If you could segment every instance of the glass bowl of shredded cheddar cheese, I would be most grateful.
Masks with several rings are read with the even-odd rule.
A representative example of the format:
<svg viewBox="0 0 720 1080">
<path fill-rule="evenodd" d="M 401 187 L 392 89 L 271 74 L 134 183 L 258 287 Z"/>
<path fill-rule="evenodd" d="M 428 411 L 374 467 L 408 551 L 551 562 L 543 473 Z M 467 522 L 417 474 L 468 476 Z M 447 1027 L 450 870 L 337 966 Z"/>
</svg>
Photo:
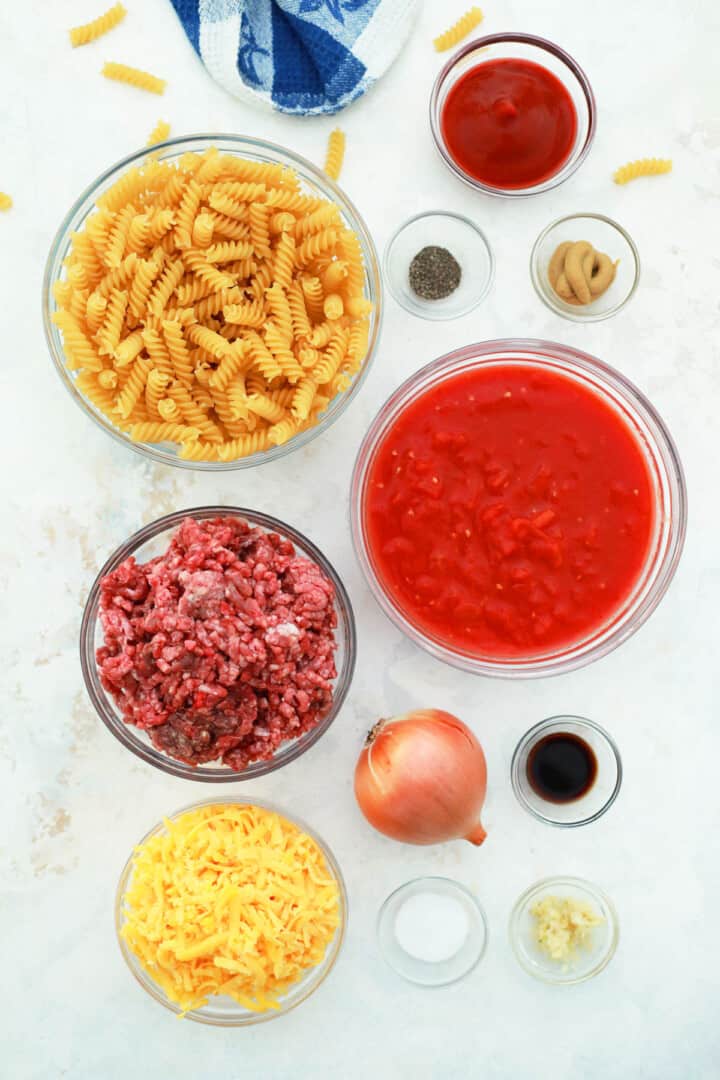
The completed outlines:
<svg viewBox="0 0 720 1080">
<path fill-rule="evenodd" d="M 135 152 L 108 169 L 79 197 L 62 222 L 48 255 L 43 286 L 43 310 L 46 338 L 55 367 L 68 392 L 88 416 L 111 437 L 148 458 L 167 465 L 213 471 L 252 467 L 303 446 L 337 420 L 359 391 L 375 353 L 381 324 L 382 284 L 376 251 L 369 231 L 351 201 L 324 171 L 287 149 L 258 139 L 227 134 L 187 136 Z"/>
<path fill-rule="evenodd" d="M 123 870 L 116 893 L 115 918 L 120 950 L 134 977 L 153 998 L 181 1017 L 216 1026 L 244 1026 L 269 1020 L 295 1008 L 320 986 L 335 965 L 344 937 L 348 907 L 342 873 L 331 851 L 314 831 L 267 802 L 233 803 L 220 798 L 193 804 L 162 820 L 139 842 Z"/>
<path fill-rule="evenodd" d="M 545 982 L 565 985 L 584 982 L 603 971 L 615 953 L 619 938 L 618 918 L 613 904 L 604 892 L 590 882 L 574 877 L 544 878 L 521 894 L 511 913 L 509 931 L 511 943 L 517 959 L 527 973 Z"/>
</svg>

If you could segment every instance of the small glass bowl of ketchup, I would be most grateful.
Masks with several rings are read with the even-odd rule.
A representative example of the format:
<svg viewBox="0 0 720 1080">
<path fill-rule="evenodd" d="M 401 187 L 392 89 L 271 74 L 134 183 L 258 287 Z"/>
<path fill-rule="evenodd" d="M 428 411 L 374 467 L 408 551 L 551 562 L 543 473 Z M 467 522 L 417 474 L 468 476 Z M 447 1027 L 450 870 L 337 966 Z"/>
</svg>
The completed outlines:
<svg viewBox="0 0 720 1080">
<path fill-rule="evenodd" d="M 538 36 L 518 33 L 502 33 L 476 39 L 457 52 L 438 75 L 430 98 L 430 120 L 434 140 L 445 163 L 459 178 L 477 190 L 504 197 L 521 197 L 546 191 L 567 180 L 587 156 L 595 134 L 596 106 L 590 83 L 580 66 L 562 48 Z"/>
<path fill-rule="evenodd" d="M 599 819 L 614 803 L 619 793 L 622 781 L 622 766 L 620 754 L 614 740 L 601 726 L 585 718 L 574 716 L 557 716 L 542 721 L 526 732 L 516 747 L 511 764 L 511 779 L 514 792 L 521 806 L 538 819 L 548 824 L 569 828 L 589 824 Z"/>
</svg>

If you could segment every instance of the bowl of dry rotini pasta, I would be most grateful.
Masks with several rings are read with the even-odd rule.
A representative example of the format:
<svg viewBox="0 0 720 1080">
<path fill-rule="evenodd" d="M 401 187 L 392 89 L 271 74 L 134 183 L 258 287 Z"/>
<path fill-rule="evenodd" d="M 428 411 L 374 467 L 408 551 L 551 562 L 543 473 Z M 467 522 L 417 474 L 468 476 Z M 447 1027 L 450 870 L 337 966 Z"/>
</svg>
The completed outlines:
<svg viewBox="0 0 720 1080">
<path fill-rule="evenodd" d="M 113 438 L 158 463 L 205 470 L 234 470 L 272 460 L 308 443 L 342 414 L 361 387 L 376 349 L 382 316 L 381 278 L 375 246 L 361 216 L 339 187 L 316 166 L 290 151 L 265 141 L 232 135 L 194 135 L 135 152 L 109 169 L 82 194 L 62 222 L 48 257 L 43 288 L 44 325 L 51 355 L 64 385 L 84 411 Z"/>
</svg>

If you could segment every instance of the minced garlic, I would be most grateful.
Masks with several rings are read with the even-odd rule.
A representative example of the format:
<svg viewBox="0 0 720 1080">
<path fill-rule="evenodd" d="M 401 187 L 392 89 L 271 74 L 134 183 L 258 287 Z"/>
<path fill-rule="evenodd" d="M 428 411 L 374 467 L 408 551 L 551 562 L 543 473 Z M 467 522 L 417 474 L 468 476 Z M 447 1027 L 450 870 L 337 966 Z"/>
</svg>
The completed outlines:
<svg viewBox="0 0 720 1080">
<path fill-rule="evenodd" d="M 592 929 L 606 922 L 604 917 L 600 915 L 586 902 L 569 897 L 561 897 L 547 895 L 534 904 L 530 911 L 536 920 L 535 939 L 540 949 L 553 960 L 566 962 L 572 958 L 580 946 L 590 948 Z"/>
</svg>

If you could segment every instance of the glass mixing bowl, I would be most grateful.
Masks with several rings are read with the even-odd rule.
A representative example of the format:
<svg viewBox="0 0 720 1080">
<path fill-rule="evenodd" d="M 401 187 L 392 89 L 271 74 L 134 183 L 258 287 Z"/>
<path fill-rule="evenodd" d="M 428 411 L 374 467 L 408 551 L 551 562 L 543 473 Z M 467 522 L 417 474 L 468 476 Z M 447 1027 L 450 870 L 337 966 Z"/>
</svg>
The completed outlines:
<svg viewBox="0 0 720 1080">
<path fill-rule="evenodd" d="M 328 729 L 340 711 L 350 688 L 356 660 L 356 633 L 353 612 L 347 592 L 338 574 L 320 550 L 300 532 L 277 519 L 253 510 L 223 506 L 210 506 L 176 511 L 149 524 L 126 540 L 110 557 L 100 571 L 90 591 L 83 614 L 80 633 L 80 659 L 86 690 L 97 713 L 110 732 L 128 749 L 144 761 L 173 776 L 202 782 L 219 783 L 253 779 L 271 772 L 296 759 L 317 742 Z M 335 588 L 337 623 L 335 634 L 338 647 L 335 656 L 337 671 L 331 708 L 315 727 L 295 739 L 282 744 L 270 760 L 251 762 L 242 772 L 219 764 L 191 765 L 175 759 L 153 746 L 147 734 L 124 720 L 119 709 L 100 681 L 95 652 L 104 640 L 99 618 L 100 588 L 103 578 L 131 555 L 139 562 L 146 562 L 165 551 L 174 532 L 186 516 L 204 520 L 218 516 L 242 519 L 291 541 L 299 553 L 318 564 Z"/>
<path fill-rule="evenodd" d="M 505 339 L 471 345 L 455 351 L 423 367 L 400 386 L 384 404 L 369 429 L 360 448 L 353 473 L 351 496 L 351 526 L 355 551 L 372 592 L 386 615 L 412 640 L 438 658 L 472 673 L 505 677 L 539 677 L 573 670 L 609 653 L 640 628 L 659 603 L 670 584 L 682 551 L 686 529 L 687 501 L 684 476 L 676 447 L 662 419 L 641 391 L 615 369 L 582 351 L 556 343 L 524 339 Z M 481 366 L 515 364 L 534 366 L 568 376 L 599 395 L 631 430 L 646 459 L 655 492 L 655 527 L 643 569 L 629 596 L 611 618 L 582 639 L 564 647 L 546 652 L 500 659 L 462 651 L 433 636 L 415 624 L 387 589 L 369 543 L 365 504 L 369 472 L 378 449 L 395 421 L 419 396 L 445 380 Z"/>
<path fill-rule="evenodd" d="M 265 800 L 255 799 L 241 801 L 218 797 L 194 803 L 166 816 L 171 821 L 190 811 L 213 805 L 254 805 L 281 815 L 313 839 L 321 851 L 338 889 L 339 905 L 339 925 L 321 963 L 313 968 L 280 999 L 279 1008 L 258 1012 L 247 1009 L 228 996 L 211 997 L 207 1005 L 187 1012 L 184 1018 L 209 1025 L 226 1027 L 245 1026 L 262 1023 L 283 1015 L 302 1003 L 323 983 L 336 963 L 344 939 L 348 915 L 348 897 L 341 870 L 332 852 L 319 835 L 296 816 L 288 814 L 283 808 Z M 124 960 L 140 986 L 158 1002 L 177 1015 L 181 1013 L 179 1006 L 171 1001 L 145 970 L 120 933 L 125 920 L 123 902 L 133 871 L 133 855 L 131 854 L 124 867 L 117 887 L 115 901 L 115 923 L 118 943 Z M 143 844 L 152 837 L 166 830 L 165 819 L 153 827 L 138 843 Z"/>
<path fill-rule="evenodd" d="M 178 467 L 210 471 L 224 471 L 250 467 L 279 458 L 309 443 L 338 419 L 356 396 L 367 375 L 377 348 L 382 316 L 382 286 L 379 262 L 372 238 L 358 211 L 339 186 L 311 162 L 287 149 L 263 140 L 229 134 L 199 134 L 170 140 L 160 145 L 142 149 L 124 158 L 106 171 L 83 192 L 63 220 L 52 244 L 45 268 L 42 295 L 43 318 L 46 338 L 57 373 L 73 399 L 94 422 L 116 441 L 157 462 Z M 117 181 L 121 174 L 133 166 L 143 166 L 151 157 L 173 162 L 189 151 L 202 152 L 211 147 L 247 159 L 290 166 L 298 176 L 304 193 L 326 199 L 337 204 L 344 222 L 359 238 L 365 266 L 365 297 L 374 304 L 370 322 L 367 354 L 361 368 L 346 391 L 337 395 L 326 408 L 317 425 L 298 434 L 283 444 L 233 461 L 188 461 L 180 458 L 173 444 L 135 443 L 126 433 L 119 430 L 77 387 L 74 373 L 66 367 L 62 336 L 50 318 L 57 307 L 52 293 L 54 284 L 64 276 L 63 262 L 70 249 L 73 233 L 81 229 L 94 208 L 97 198 Z"/>
</svg>

